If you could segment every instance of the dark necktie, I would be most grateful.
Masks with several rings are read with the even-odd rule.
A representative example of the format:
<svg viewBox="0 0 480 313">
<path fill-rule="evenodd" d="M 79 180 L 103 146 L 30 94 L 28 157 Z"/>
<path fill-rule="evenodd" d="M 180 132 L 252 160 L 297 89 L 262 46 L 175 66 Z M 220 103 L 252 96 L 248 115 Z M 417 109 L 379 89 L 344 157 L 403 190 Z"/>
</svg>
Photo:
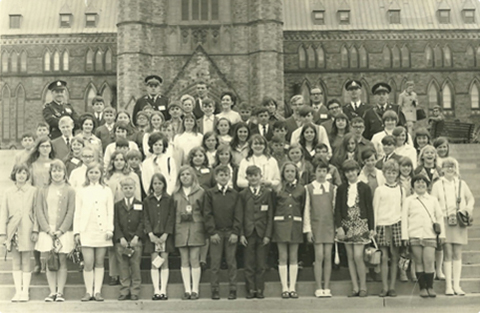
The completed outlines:
<svg viewBox="0 0 480 313">
<path fill-rule="evenodd" d="M 320 188 L 322 192 L 323 195 L 326 191 L 323 184 L 322 183 Z"/>
<path fill-rule="evenodd" d="M 263 125 L 263 136 L 265 137 L 267 133 L 267 126 L 265 125 Z"/>
<path fill-rule="evenodd" d="M 257 193 L 257 188 L 253 188 L 253 194 L 256 195 Z"/>
<path fill-rule="evenodd" d="M 66 144 L 69 149 L 70 149 L 70 140 L 67 136 L 66 140 Z"/>
</svg>

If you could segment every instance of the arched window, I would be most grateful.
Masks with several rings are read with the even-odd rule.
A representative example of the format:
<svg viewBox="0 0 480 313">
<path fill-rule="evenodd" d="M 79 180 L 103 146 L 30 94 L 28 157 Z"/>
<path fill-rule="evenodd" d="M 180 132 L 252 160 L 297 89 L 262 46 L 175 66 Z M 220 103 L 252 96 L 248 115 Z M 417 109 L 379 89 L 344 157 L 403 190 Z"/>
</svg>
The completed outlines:
<svg viewBox="0 0 480 313">
<path fill-rule="evenodd" d="M 105 106 L 111 106 L 112 102 L 112 91 L 108 84 L 105 83 L 102 89 L 101 94 L 104 100 L 105 104 Z"/>
<path fill-rule="evenodd" d="M 394 79 L 393 78 L 389 80 L 388 83 L 391 87 L 391 91 L 389 95 L 389 101 L 395 103 L 397 103 L 397 86 Z"/>
<path fill-rule="evenodd" d="M 16 119 L 17 127 L 16 132 L 17 130 L 17 139 L 19 139 L 18 137 L 22 135 L 25 131 L 25 91 L 22 85 L 21 85 L 17 88 L 16 97 L 16 106 L 17 114 L 16 112 L 17 117 Z"/>
<path fill-rule="evenodd" d="M 450 85 L 448 83 L 444 85 L 442 92 L 442 107 L 447 110 L 451 110 L 453 107 L 453 93 L 452 93 Z"/>
<path fill-rule="evenodd" d="M 401 64 L 400 64 L 401 62 L 400 49 L 395 45 L 392 50 L 392 54 L 393 60 L 392 64 L 394 68 L 399 68 Z"/>
<path fill-rule="evenodd" d="M 100 49 L 98 50 L 97 51 L 95 57 L 95 71 L 103 71 L 103 53 Z"/>
<path fill-rule="evenodd" d="M 68 50 L 65 50 L 63 53 L 62 61 L 63 71 L 69 71 L 69 54 Z"/>
<path fill-rule="evenodd" d="M 475 66 L 475 62 L 474 49 L 470 46 L 468 46 L 466 50 L 465 56 L 466 62 L 466 66 L 469 67 L 473 67 Z"/>
<path fill-rule="evenodd" d="M 88 109 L 91 104 L 94 97 L 97 96 L 97 90 L 93 84 L 89 84 L 87 87 L 85 95 L 85 106 L 86 110 Z"/>
<path fill-rule="evenodd" d="M 110 48 L 108 48 L 105 54 L 105 70 L 108 71 L 112 71 L 113 68 L 112 63 L 112 52 Z"/>
<path fill-rule="evenodd" d="M 392 66 L 391 59 L 391 52 L 388 46 L 385 46 L 383 50 L 383 64 L 385 68 L 390 68 Z"/>
<path fill-rule="evenodd" d="M 56 71 L 60 71 L 60 54 L 57 50 L 56 52 L 55 50 L 53 58 L 54 62 L 54 65 L 53 70 Z"/>
<path fill-rule="evenodd" d="M 317 68 L 325 68 L 325 54 L 324 50 L 322 46 L 318 46 L 316 49 L 317 61 Z"/>
<path fill-rule="evenodd" d="M 447 67 L 451 67 L 453 62 L 452 63 L 452 59 L 451 48 L 450 50 L 449 46 L 445 46 L 443 50 L 444 54 L 444 66 Z"/>
<path fill-rule="evenodd" d="M 475 81 L 472 85 L 470 93 L 471 104 L 471 108 L 474 109 L 480 109 L 480 101 L 478 84 Z"/>
<path fill-rule="evenodd" d="M 23 72 L 27 72 L 27 54 L 25 50 L 23 50 L 20 56 L 20 71 Z"/>
<path fill-rule="evenodd" d="M 351 49 L 350 50 L 350 67 L 353 68 L 358 68 L 358 52 L 355 46 L 352 45 Z"/>
<path fill-rule="evenodd" d="M 298 54 L 299 68 L 306 68 L 306 52 L 304 47 L 302 46 L 304 45 L 300 45 L 298 50 Z"/>
<path fill-rule="evenodd" d="M 16 51 L 12 51 L 10 55 L 11 68 L 11 72 L 15 73 L 18 72 L 18 53 Z"/>
<path fill-rule="evenodd" d="M 435 83 L 432 82 L 429 87 L 428 90 L 428 98 L 429 108 L 433 108 L 434 106 L 439 104 L 438 97 L 438 89 Z"/>
<path fill-rule="evenodd" d="M 361 46 L 359 49 L 359 62 L 360 68 L 367 68 L 368 66 L 368 57 L 367 52 L 364 46 Z"/>
<path fill-rule="evenodd" d="M 348 68 L 349 66 L 349 54 L 347 49 L 344 45 L 341 49 L 341 64 L 342 68 Z"/>
<path fill-rule="evenodd" d="M 428 44 L 425 49 L 425 57 L 426 67 L 433 67 L 433 51 L 432 49 Z"/>
<path fill-rule="evenodd" d="M 434 66 L 437 67 L 442 67 L 443 65 L 443 53 L 440 47 L 437 45 L 434 49 Z"/>
<path fill-rule="evenodd" d="M 9 64 L 9 55 L 7 51 L 4 51 L 2 54 L 2 71 L 3 73 L 7 73 L 8 72 Z"/>
<path fill-rule="evenodd" d="M 90 49 L 88 49 L 86 56 L 86 71 L 93 71 L 94 67 L 94 52 Z"/>
<path fill-rule="evenodd" d="M 2 103 L 1 101 L 2 108 L 2 115 L 3 125 L 2 129 L 3 135 L 3 139 L 9 140 L 10 138 L 10 121 L 11 123 L 10 114 L 10 110 L 11 94 L 10 90 L 7 85 L 5 85 L 2 90 Z"/>
<path fill-rule="evenodd" d="M 476 66 L 479 67 L 480 67 L 480 45 L 478 48 L 477 46 L 476 55 Z"/>
<path fill-rule="evenodd" d="M 405 45 L 404 45 L 401 50 L 402 66 L 402 67 L 406 68 L 410 67 L 410 55 L 408 47 Z"/>
<path fill-rule="evenodd" d="M 51 55 L 50 51 L 47 50 L 44 55 L 44 71 L 51 71 Z"/>
<path fill-rule="evenodd" d="M 315 60 L 315 52 L 312 46 L 309 46 L 306 51 L 307 53 L 307 67 L 310 68 L 315 68 L 316 63 Z"/>
</svg>

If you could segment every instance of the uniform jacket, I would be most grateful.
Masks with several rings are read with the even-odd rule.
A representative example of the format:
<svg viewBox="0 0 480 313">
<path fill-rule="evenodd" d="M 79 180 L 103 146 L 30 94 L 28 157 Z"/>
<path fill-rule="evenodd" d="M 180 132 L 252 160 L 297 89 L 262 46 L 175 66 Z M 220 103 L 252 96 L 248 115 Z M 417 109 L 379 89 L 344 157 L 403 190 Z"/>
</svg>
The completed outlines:
<svg viewBox="0 0 480 313">
<path fill-rule="evenodd" d="M 50 127 L 50 136 L 52 140 L 61 136 L 61 133 L 59 129 L 58 123 L 60 118 L 64 116 L 69 116 L 73 119 L 76 124 L 80 116 L 78 116 L 71 104 L 59 104 L 52 100 L 52 102 L 45 104 L 43 108 L 43 117 L 44 119 Z"/>
<path fill-rule="evenodd" d="M 115 242 L 119 242 L 121 238 L 125 238 L 129 242 L 134 238 L 132 237 L 137 236 L 139 240 L 142 240 L 144 236 L 144 208 L 142 202 L 134 198 L 132 202 L 132 206 L 129 210 L 127 207 L 126 201 L 127 200 L 123 199 L 115 203 L 114 208 L 114 238 Z M 141 206 L 142 210 L 135 210 L 135 204 L 137 208 Z"/>
<path fill-rule="evenodd" d="M 205 135 L 204 126 L 204 122 L 203 115 L 202 117 L 197 119 L 197 124 L 199 133 Z M 218 121 L 218 117 L 214 115 L 213 116 L 213 129 L 211 130 L 215 131 L 215 128 Z"/>
<path fill-rule="evenodd" d="M 240 235 L 241 227 L 241 204 L 239 200 L 239 194 L 234 188 L 227 188 L 225 195 L 220 191 L 218 186 L 208 189 L 205 193 L 203 208 L 205 220 L 205 226 L 207 233 L 211 236 L 215 234 L 222 229 L 227 229 L 232 230 L 235 235 Z"/>
<path fill-rule="evenodd" d="M 169 120 L 170 116 L 168 112 L 168 100 L 165 96 L 159 95 L 154 99 L 148 95 L 145 95 L 138 99 L 134 107 L 132 115 L 132 120 L 135 121 L 136 119 L 136 115 L 138 112 L 143 110 L 145 106 L 150 105 L 155 111 L 159 111 L 164 115 L 165 119 L 165 120 Z"/>
<path fill-rule="evenodd" d="M 251 135 L 257 134 L 261 134 L 260 129 L 261 125 L 255 123 L 251 123 L 250 125 L 250 129 Z M 273 128 L 271 122 L 270 124 L 269 122 L 266 136 L 263 136 L 268 140 L 266 141 L 270 141 L 272 139 L 273 135 Z"/>
<path fill-rule="evenodd" d="M 351 119 L 358 116 L 363 118 L 363 117 L 365 113 L 370 107 L 370 105 L 362 102 L 358 108 L 356 109 L 355 110 L 352 104 L 353 103 L 348 103 L 343 106 L 343 112 L 349 119 L 350 121 Z"/>
<path fill-rule="evenodd" d="M 402 126 L 405 125 L 405 117 L 399 106 L 394 104 L 387 104 L 385 109 L 382 113 L 382 110 L 376 105 L 372 107 L 365 111 L 363 118 L 365 123 L 365 130 L 363 134 L 366 139 L 371 140 L 373 135 L 383 130 L 384 128 L 382 117 L 383 113 L 389 110 L 393 111 L 398 114 L 399 121 L 398 125 Z"/>
</svg>

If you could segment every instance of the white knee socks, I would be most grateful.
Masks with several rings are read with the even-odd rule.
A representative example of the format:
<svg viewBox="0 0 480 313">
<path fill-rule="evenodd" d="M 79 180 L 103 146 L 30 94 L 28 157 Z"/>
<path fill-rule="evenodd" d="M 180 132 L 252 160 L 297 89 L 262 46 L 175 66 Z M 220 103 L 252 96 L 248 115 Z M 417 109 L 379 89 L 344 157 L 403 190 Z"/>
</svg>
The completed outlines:
<svg viewBox="0 0 480 313">
<path fill-rule="evenodd" d="M 289 275 L 290 285 L 289 292 L 296 291 L 296 285 L 298 270 L 298 265 L 296 264 L 292 265 L 291 263 L 289 266 Z"/>
<path fill-rule="evenodd" d="M 153 268 L 151 270 L 151 277 L 152 283 L 154 290 L 154 294 L 160 294 L 159 283 L 159 269 Z"/>
<path fill-rule="evenodd" d="M 182 280 L 183 280 L 185 292 L 187 293 L 191 293 L 191 280 L 190 267 L 181 267 Z"/>
<path fill-rule="evenodd" d="M 88 271 L 84 270 L 83 273 L 84 281 L 86 289 L 86 293 L 91 294 L 89 295 L 93 296 L 93 291 L 94 275 L 94 271 Z"/>
<path fill-rule="evenodd" d="M 444 265 L 445 283 L 445 294 L 449 295 L 453 295 L 452 282 L 452 262 L 450 261 L 444 261 Z"/>
<path fill-rule="evenodd" d="M 278 267 L 280 279 L 282 287 L 282 292 L 286 292 L 289 291 L 287 281 L 287 274 L 288 272 L 287 265 L 279 265 Z"/>
<path fill-rule="evenodd" d="M 160 279 L 161 283 L 160 294 L 167 294 L 167 288 L 169 277 L 169 270 L 168 268 L 166 269 L 161 269 L 160 274 Z"/>
<path fill-rule="evenodd" d="M 101 289 L 103 284 L 104 274 L 104 268 L 95 268 L 94 273 L 94 294 L 101 293 Z"/>
<path fill-rule="evenodd" d="M 455 260 L 452 262 L 453 266 L 453 288 L 456 294 L 457 293 L 459 295 L 463 295 L 466 293 L 461 289 L 460 284 L 461 275 L 462 267 L 462 261 L 460 260 Z"/>
<path fill-rule="evenodd" d="M 199 286 L 201 275 L 201 268 L 199 267 L 195 268 L 193 268 L 191 269 L 192 273 L 192 292 L 199 293 Z"/>
</svg>

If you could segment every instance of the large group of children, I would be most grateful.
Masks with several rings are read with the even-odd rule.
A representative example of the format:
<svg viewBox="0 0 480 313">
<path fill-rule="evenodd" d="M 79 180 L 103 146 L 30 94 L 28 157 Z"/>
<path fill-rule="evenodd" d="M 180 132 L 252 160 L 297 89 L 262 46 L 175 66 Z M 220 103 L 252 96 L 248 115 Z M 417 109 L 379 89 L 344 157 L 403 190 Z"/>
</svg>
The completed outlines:
<svg viewBox="0 0 480 313">
<path fill-rule="evenodd" d="M 45 302 L 63 302 L 67 277 L 67 255 L 80 250 L 83 258 L 83 276 L 86 292 L 81 301 L 103 301 L 104 260 L 108 252 L 110 283 L 121 285 L 118 300 L 139 300 L 141 282 L 140 259 L 144 253 L 151 255 L 152 300 L 168 300 L 169 254 L 179 250 L 184 291 L 183 299 L 198 299 L 201 275 L 209 262 L 212 299 L 220 299 L 219 271 L 224 257 L 228 268 L 229 300 L 237 297 L 237 246 L 244 246 L 246 298 L 264 298 L 265 274 L 271 242 L 278 248 L 278 268 L 283 298 L 298 298 L 296 284 L 302 246 L 311 244 L 314 248 L 315 297 L 331 297 L 330 281 L 334 246 L 344 244 L 352 286 L 349 297 L 367 297 L 365 249 L 373 240 L 381 252 L 380 268 L 382 285 L 381 297 L 395 297 L 397 273 L 402 281 L 408 280 L 406 269 L 398 269 L 398 260 L 409 251 L 412 256 L 411 279 L 418 280 L 421 297 L 436 297 L 433 287 L 434 277 L 446 280 L 445 295 L 465 295 L 460 286 L 462 248 L 467 242 L 467 230 L 457 219 L 457 212 L 472 216 L 474 199 L 466 183 L 460 179 L 458 162 L 449 156 L 448 140 L 441 138 L 431 140 L 429 132 L 419 129 L 413 133 L 398 125 L 399 119 L 394 111 L 383 113 L 384 130 L 374 135 L 371 141 L 364 138 L 365 123 L 360 115 L 349 120 L 339 101 L 332 100 L 327 103 L 329 118 L 321 124 L 316 122 L 317 108 L 304 104 L 302 96 L 294 96 L 290 102 L 294 124 L 279 115 L 276 102 L 269 98 L 251 114 L 253 109 L 245 103 L 236 106 L 236 98 L 231 92 L 221 94 L 221 112 L 215 115 L 216 103 L 208 98 L 201 101 L 202 117 L 194 115 L 195 99 L 186 95 L 168 105 L 169 121 L 162 113 L 147 106 L 132 119 L 129 113 L 105 106 L 102 97 L 94 97 L 92 105 L 96 114 L 85 114 L 76 122 L 67 116 L 60 118 L 58 126 L 63 136 L 51 141 L 48 124 L 40 123 L 35 135 L 25 134 L 22 139 L 23 150 L 17 156 L 11 178 L 16 184 L 4 192 L 0 218 L 0 236 L 13 260 L 12 274 L 16 291 L 12 301 L 28 301 L 31 272 L 39 273 L 44 265 L 50 292 Z M 35 256 L 35 269 L 31 268 L 31 257 Z M 78 129 L 74 136 L 75 122 Z"/>
</svg>

